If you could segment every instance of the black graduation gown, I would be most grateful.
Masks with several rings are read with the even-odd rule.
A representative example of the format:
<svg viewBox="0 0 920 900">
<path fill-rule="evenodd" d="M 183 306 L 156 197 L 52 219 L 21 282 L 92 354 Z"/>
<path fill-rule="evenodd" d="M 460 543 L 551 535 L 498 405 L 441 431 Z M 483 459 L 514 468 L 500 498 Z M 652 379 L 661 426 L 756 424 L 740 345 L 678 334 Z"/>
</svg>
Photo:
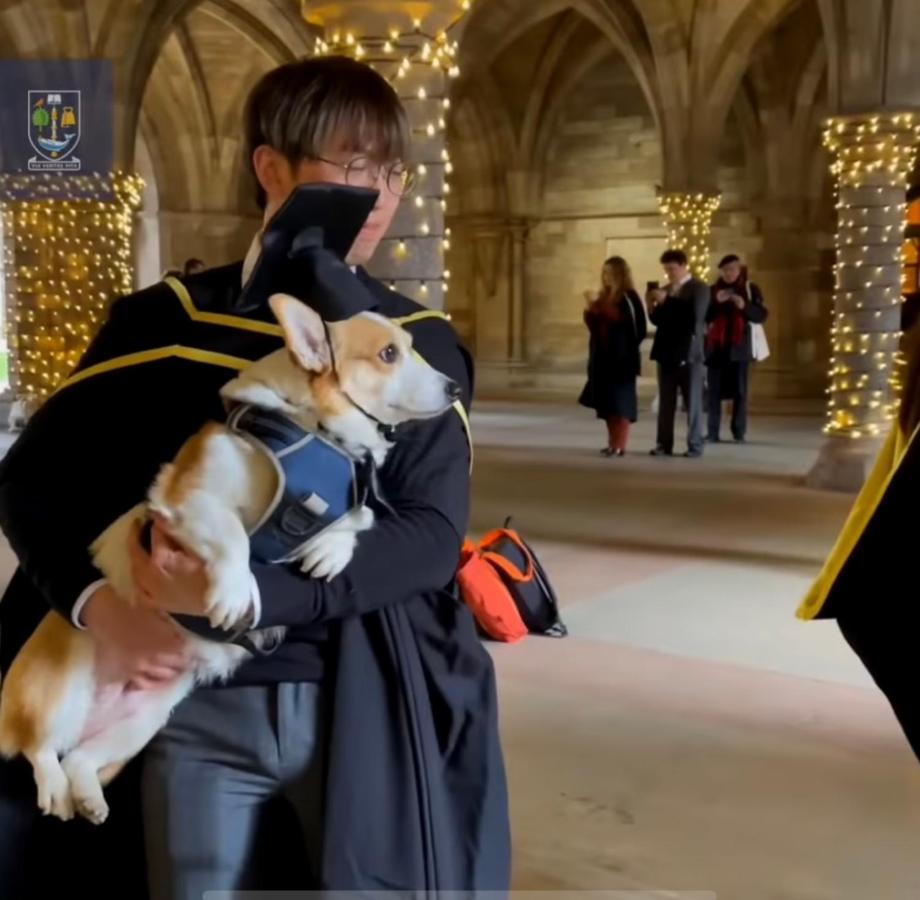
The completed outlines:
<svg viewBox="0 0 920 900">
<path fill-rule="evenodd" d="M 637 378 L 641 370 L 640 346 L 647 336 L 647 324 L 644 310 L 636 292 L 628 292 L 619 302 L 620 316 L 617 321 L 600 321 L 585 314 L 591 334 L 586 384 L 579 398 L 580 404 L 595 411 L 598 418 L 605 420 L 612 417 L 624 418 L 634 423 L 638 417 Z"/>
<path fill-rule="evenodd" d="M 920 495 L 920 441 L 916 432 L 909 441 L 902 431 L 896 422 L 824 566 L 797 612 L 801 619 L 836 619 L 844 636 L 886 696 L 915 754 L 920 759 L 920 609 L 917 602 L 916 573 L 913 564 L 916 554 L 916 512 Z"/>
<path fill-rule="evenodd" d="M 452 576 L 468 513 L 470 451 L 466 418 L 472 391 L 472 364 L 446 320 L 360 274 L 384 314 L 404 321 L 421 356 L 463 385 L 462 409 L 402 435 L 381 474 L 383 491 L 401 515 L 374 527 L 354 576 L 327 584 L 301 578 L 285 567 L 254 567 L 263 600 L 262 624 L 327 625 L 333 650 L 326 676 L 332 695 L 322 886 L 329 889 L 506 890 L 510 880 L 510 843 L 505 776 L 499 739 L 494 671 L 469 614 L 453 593 Z M 184 299 L 163 282 L 118 301 L 73 378 L 39 410 L 0 468 L 0 521 L 21 563 L 0 607 L 0 669 L 4 670 L 50 604 L 66 615 L 80 590 L 98 576 L 84 548 L 110 521 L 143 497 L 156 471 L 205 420 L 224 417 L 217 390 L 243 366 L 281 346 L 278 331 L 267 308 L 238 313 L 240 263 L 186 278 Z M 116 879 L 120 860 L 122 896 L 143 897 L 138 863 L 137 798 L 127 771 L 111 787 L 112 815 L 102 828 L 47 822 L 32 843 L 36 860 L 61 859 L 57 841 L 79 848 L 80 866 L 43 874 L 58 886 L 74 889 L 85 873 L 87 887 L 98 887 L 98 869 L 85 854 L 104 853 Z M 22 860 L 35 789 L 23 806 L 22 765 L 0 764 L 0 880 Z"/>
</svg>

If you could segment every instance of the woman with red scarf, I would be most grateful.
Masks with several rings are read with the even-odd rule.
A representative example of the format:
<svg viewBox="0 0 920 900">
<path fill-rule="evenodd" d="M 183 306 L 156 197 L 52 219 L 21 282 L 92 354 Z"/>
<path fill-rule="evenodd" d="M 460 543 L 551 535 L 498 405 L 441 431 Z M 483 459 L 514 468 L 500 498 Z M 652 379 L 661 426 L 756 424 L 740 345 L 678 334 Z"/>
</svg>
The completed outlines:
<svg viewBox="0 0 920 900">
<path fill-rule="evenodd" d="M 757 285 L 748 280 L 748 273 L 737 255 L 732 254 L 723 258 L 719 265 L 721 277 L 712 288 L 712 297 L 707 316 L 708 328 L 706 346 L 706 361 L 708 369 L 708 392 L 709 398 L 708 441 L 720 442 L 722 400 L 732 400 L 733 405 L 731 425 L 732 434 L 736 443 L 742 443 L 746 440 L 747 420 L 748 376 L 750 364 L 754 357 L 752 343 L 751 325 L 764 323 L 768 316 L 761 292 Z"/>
<path fill-rule="evenodd" d="M 585 291 L 586 306 L 584 320 L 590 332 L 590 345 L 587 382 L 579 401 L 582 405 L 595 410 L 597 417 L 607 422 L 608 444 L 601 452 L 606 457 L 621 457 L 625 455 L 630 426 L 638 417 L 637 389 L 636 384 L 641 366 L 639 348 L 647 333 L 645 313 L 640 298 L 634 287 L 629 267 L 622 257 L 613 257 L 604 262 L 601 292 Z"/>
</svg>

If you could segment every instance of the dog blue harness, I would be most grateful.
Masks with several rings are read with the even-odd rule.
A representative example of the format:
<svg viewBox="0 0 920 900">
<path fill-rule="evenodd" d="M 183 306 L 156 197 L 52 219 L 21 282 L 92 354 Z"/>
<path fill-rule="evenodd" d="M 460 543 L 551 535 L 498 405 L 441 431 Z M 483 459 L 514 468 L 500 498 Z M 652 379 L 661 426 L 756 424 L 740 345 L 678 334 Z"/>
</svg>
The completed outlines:
<svg viewBox="0 0 920 900">
<path fill-rule="evenodd" d="M 319 433 L 307 431 L 283 414 L 243 404 L 232 412 L 227 423 L 232 432 L 244 439 L 271 462 L 277 474 L 277 487 L 272 502 L 250 534 L 250 546 L 253 557 L 264 563 L 287 563 L 296 559 L 307 543 L 365 501 L 374 481 L 373 466 L 358 461 L 337 443 Z"/>
<path fill-rule="evenodd" d="M 364 461 L 357 460 L 335 441 L 315 432 L 307 431 L 281 413 L 247 405 L 239 405 L 231 413 L 226 423 L 232 432 L 245 440 L 271 462 L 277 474 L 277 488 L 271 504 L 250 533 L 251 555 L 261 562 L 271 564 L 292 562 L 308 542 L 357 507 L 372 498 L 390 510 L 379 489 L 376 467 L 369 453 Z M 215 639 L 216 634 L 205 618 L 175 614 L 175 619 L 185 628 L 200 637 Z M 277 644 L 266 647 L 259 647 L 245 631 L 228 637 L 229 642 L 237 644 L 255 655 L 265 656 L 277 649 Z M 147 543 L 149 550 L 149 526 L 148 522 Z"/>
</svg>

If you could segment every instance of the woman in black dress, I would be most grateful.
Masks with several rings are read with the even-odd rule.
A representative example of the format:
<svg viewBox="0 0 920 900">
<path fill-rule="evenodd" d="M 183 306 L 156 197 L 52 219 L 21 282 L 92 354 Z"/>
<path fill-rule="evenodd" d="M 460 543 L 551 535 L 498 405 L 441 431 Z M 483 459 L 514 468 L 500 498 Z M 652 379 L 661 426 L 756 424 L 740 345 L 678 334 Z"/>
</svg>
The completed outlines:
<svg viewBox="0 0 920 900">
<path fill-rule="evenodd" d="M 585 292 L 586 305 L 584 320 L 590 332 L 590 345 L 587 382 L 579 401 L 582 405 L 595 410 L 597 417 L 605 421 L 608 429 L 608 444 L 600 453 L 609 457 L 625 455 L 630 425 L 637 420 L 638 410 L 636 382 L 641 368 L 639 348 L 647 333 L 647 323 L 642 303 L 634 287 L 629 267 L 623 258 L 616 256 L 605 261 L 602 273 L 602 286 L 600 292 Z"/>
</svg>

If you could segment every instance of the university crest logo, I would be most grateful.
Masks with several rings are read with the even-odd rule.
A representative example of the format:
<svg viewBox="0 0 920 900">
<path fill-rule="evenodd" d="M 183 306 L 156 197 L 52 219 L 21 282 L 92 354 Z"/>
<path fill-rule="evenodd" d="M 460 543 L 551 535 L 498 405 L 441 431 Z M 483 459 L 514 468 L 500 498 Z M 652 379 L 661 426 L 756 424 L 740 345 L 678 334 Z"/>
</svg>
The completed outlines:
<svg viewBox="0 0 920 900">
<path fill-rule="evenodd" d="M 28 170 L 33 171 L 81 171 L 81 161 L 73 154 L 80 140 L 82 115 L 80 103 L 81 92 L 77 90 L 47 91 L 28 90 L 28 134 L 31 145 L 38 155 L 28 160 Z"/>
</svg>

